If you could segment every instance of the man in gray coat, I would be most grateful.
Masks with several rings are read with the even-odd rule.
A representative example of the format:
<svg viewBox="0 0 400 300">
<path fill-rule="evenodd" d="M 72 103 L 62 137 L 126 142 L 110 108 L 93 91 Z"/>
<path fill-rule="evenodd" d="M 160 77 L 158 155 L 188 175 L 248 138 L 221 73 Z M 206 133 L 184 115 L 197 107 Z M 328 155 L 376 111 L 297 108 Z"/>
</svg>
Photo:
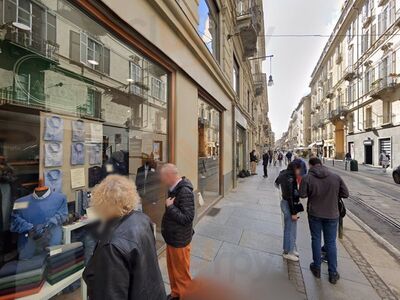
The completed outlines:
<svg viewBox="0 0 400 300">
<path fill-rule="evenodd" d="M 311 158 L 309 161 L 310 169 L 307 175 L 303 177 L 300 188 L 300 198 L 308 198 L 307 206 L 308 218 L 312 241 L 313 262 L 309 267 L 315 277 L 320 278 L 321 258 L 321 237 L 323 232 L 325 247 L 327 253 L 329 277 L 329 282 L 335 285 L 340 276 L 337 270 L 337 256 L 336 239 L 339 220 L 339 198 L 348 198 L 349 192 L 341 177 L 333 173 L 327 168 L 323 166 L 319 158 Z"/>
</svg>

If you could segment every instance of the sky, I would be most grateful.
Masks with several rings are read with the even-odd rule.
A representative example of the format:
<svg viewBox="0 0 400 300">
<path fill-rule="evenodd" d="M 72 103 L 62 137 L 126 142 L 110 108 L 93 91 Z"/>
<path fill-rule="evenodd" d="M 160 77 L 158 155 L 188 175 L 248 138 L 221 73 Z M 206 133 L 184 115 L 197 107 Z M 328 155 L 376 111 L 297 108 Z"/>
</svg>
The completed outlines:
<svg viewBox="0 0 400 300">
<path fill-rule="evenodd" d="M 311 74 L 320 56 L 328 38 L 314 37 L 266 37 L 266 43 L 267 55 L 274 55 L 272 62 L 272 74 L 274 81 L 274 86 L 268 88 L 269 104 L 269 115 L 276 138 L 279 139 L 288 126 L 291 114 L 302 97 L 308 94 L 310 90 L 309 85 L 311 78 Z M 266 34 L 330 34 L 339 18 L 343 0 L 264 0 L 264 7 Z M 270 69 L 270 64 L 268 59 L 263 66 L 265 72 L 269 75 Z"/>
</svg>

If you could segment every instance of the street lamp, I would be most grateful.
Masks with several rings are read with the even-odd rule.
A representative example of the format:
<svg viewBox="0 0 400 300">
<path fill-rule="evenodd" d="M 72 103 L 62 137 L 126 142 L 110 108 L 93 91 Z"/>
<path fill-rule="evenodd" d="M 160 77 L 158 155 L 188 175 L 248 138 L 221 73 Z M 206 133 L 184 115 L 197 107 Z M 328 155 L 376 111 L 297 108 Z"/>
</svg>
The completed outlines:
<svg viewBox="0 0 400 300">
<path fill-rule="evenodd" d="M 269 58 L 270 60 L 270 73 L 268 81 L 268 86 L 270 86 L 270 87 L 274 85 L 274 83 L 272 75 L 272 58 L 275 56 L 273 55 L 269 55 L 265 56 L 249 58 L 249 60 L 253 60 Z"/>
</svg>

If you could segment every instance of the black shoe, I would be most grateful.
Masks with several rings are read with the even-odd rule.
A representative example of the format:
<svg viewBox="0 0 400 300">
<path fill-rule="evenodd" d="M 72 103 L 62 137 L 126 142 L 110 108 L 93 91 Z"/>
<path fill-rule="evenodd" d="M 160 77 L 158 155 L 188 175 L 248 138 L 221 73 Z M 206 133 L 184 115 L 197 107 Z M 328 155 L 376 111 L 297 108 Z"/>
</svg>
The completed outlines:
<svg viewBox="0 0 400 300">
<path fill-rule="evenodd" d="M 336 284 L 339 279 L 340 279 L 340 277 L 339 273 L 335 272 L 337 273 L 333 273 L 329 274 L 329 282 L 332 284 Z"/>
<path fill-rule="evenodd" d="M 177 297 L 173 297 L 171 294 L 167 296 L 167 300 L 178 300 L 181 298 Z"/>
<path fill-rule="evenodd" d="M 310 269 L 313 275 L 317 278 L 321 278 L 321 272 L 320 268 L 315 267 L 313 262 L 312 264 L 311 262 L 310 267 Z"/>
</svg>

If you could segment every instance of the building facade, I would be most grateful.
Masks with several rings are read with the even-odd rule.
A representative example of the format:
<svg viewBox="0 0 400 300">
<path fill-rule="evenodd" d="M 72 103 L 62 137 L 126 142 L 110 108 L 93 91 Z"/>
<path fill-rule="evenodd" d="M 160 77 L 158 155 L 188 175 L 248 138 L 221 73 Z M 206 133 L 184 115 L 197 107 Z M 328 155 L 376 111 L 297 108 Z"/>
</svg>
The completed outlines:
<svg viewBox="0 0 400 300">
<path fill-rule="evenodd" d="M 327 44 L 312 74 L 311 89 L 312 138 L 314 151 L 325 157 L 342 159 L 347 151 L 361 163 L 372 165 L 379 165 L 379 154 L 383 151 L 390 156 L 392 166 L 397 166 L 400 162 L 399 152 L 400 148 L 400 113 L 399 66 L 398 62 L 400 51 L 399 39 L 400 1 L 396 0 L 347 0 L 343 6 L 341 15 Z"/>
<path fill-rule="evenodd" d="M 48 186 L 66 195 L 69 209 L 76 210 L 82 194 L 89 195 L 92 188 L 110 173 L 122 174 L 135 181 L 142 200 L 142 210 L 152 218 L 156 228 L 158 247 L 163 245 L 160 230 L 161 217 L 164 211 L 165 192 L 155 175 L 160 167 L 167 162 L 175 163 L 182 174 L 192 181 L 195 191 L 206 203 L 198 209 L 199 214 L 235 185 L 237 172 L 248 167 L 249 151 L 255 149 L 260 152 L 271 143 L 266 76 L 261 70 L 265 54 L 264 23 L 262 1 L 224 0 L 142 1 L 42 0 L 0 0 L 0 164 L 2 168 L 9 168 L 13 181 L 7 188 L 16 187 L 9 199 L 10 203 L 23 196 L 30 195 L 37 186 Z M 1 213 L 6 218 L 11 211 Z M 10 231 L 6 225 L 1 231 Z M 5 248 L 15 250 L 12 245 Z"/>
</svg>

